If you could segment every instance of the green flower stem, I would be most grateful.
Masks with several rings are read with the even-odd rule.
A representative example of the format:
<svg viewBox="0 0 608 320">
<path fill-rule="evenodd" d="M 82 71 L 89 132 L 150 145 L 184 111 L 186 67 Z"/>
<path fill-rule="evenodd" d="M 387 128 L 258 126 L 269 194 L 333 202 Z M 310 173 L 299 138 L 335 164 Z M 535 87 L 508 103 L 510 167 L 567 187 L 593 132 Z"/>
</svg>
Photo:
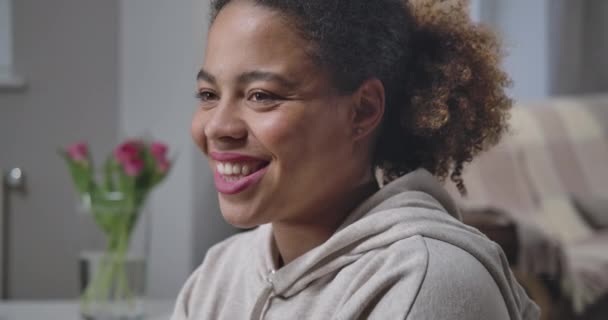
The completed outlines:
<svg viewBox="0 0 608 320">
<path fill-rule="evenodd" d="M 130 222 L 134 220 L 132 216 L 137 214 L 135 210 L 127 214 L 121 214 L 117 216 L 111 229 L 112 231 L 108 236 L 108 246 L 102 257 L 100 265 L 91 281 L 88 285 L 82 297 L 81 303 L 86 310 L 93 302 L 102 302 L 125 301 L 132 306 L 134 305 L 134 296 L 129 284 L 127 270 L 127 253 L 129 245 L 131 229 Z"/>
<path fill-rule="evenodd" d="M 131 305 L 133 301 L 133 296 L 129 286 L 127 274 L 127 254 L 130 235 L 129 228 L 128 224 L 124 224 L 124 228 L 120 235 L 121 237 L 119 242 L 118 255 L 119 255 L 115 265 L 117 276 L 116 274 L 117 284 L 117 298 L 127 300 Z"/>
</svg>

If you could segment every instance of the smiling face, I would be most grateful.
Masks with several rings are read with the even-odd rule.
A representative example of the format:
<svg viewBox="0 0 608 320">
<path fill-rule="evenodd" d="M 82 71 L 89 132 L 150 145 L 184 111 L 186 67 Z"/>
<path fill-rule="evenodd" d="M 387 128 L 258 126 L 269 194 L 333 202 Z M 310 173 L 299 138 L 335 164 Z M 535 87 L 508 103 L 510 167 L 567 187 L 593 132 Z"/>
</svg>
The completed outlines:
<svg viewBox="0 0 608 320">
<path fill-rule="evenodd" d="M 221 211 L 228 222 L 238 227 L 251 227 L 266 223 L 284 221 L 311 223 L 334 209 L 343 208 L 348 189 L 357 187 L 370 171 L 368 160 L 358 149 L 357 140 L 353 133 L 353 114 L 354 96 L 337 94 L 330 82 L 329 76 L 314 63 L 306 51 L 309 45 L 287 24 L 287 20 L 272 10 L 242 1 L 235 1 L 221 11 L 210 29 L 204 63 L 198 77 L 198 92 L 200 103 L 192 122 L 192 137 L 208 159 L 210 166 L 215 173 L 215 184 L 218 190 Z"/>
</svg>

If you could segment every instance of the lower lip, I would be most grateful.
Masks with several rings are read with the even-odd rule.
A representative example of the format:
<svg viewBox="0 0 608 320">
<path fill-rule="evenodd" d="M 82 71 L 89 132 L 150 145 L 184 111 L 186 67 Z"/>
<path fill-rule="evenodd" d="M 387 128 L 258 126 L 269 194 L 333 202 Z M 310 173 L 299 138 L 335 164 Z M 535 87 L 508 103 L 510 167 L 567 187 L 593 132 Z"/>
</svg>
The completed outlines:
<svg viewBox="0 0 608 320">
<path fill-rule="evenodd" d="M 268 167 L 265 167 L 252 174 L 236 181 L 226 181 L 220 173 L 215 169 L 214 179 L 215 185 L 218 191 L 223 194 L 232 195 L 240 193 L 259 182 L 266 172 Z"/>
</svg>

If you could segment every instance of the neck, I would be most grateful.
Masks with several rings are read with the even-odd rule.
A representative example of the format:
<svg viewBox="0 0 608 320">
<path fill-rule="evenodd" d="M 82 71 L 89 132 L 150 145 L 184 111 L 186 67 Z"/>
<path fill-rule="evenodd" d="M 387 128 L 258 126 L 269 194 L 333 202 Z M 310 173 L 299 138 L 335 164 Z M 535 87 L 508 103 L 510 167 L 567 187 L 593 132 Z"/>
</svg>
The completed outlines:
<svg viewBox="0 0 608 320">
<path fill-rule="evenodd" d="M 348 215 L 353 210 L 363 201 L 378 190 L 376 181 L 372 179 L 349 192 L 343 195 L 342 200 L 334 205 L 323 208 L 319 210 L 315 210 L 315 214 L 308 214 L 306 221 L 278 221 L 272 223 L 274 239 L 276 245 L 280 256 L 277 267 L 279 268 L 295 259 L 323 243 L 332 236 Z"/>
</svg>

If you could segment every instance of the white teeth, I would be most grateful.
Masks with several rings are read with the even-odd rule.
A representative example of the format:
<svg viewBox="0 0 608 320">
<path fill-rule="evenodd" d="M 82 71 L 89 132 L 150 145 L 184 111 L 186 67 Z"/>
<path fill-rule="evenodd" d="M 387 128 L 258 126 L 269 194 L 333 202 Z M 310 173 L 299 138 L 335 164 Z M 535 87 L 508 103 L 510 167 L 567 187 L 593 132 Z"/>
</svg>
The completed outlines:
<svg viewBox="0 0 608 320">
<path fill-rule="evenodd" d="M 248 164 L 241 164 L 223 163 L 219 162 L 216 164 L 217 172 L 225 177 L 229 176 L 240 179 L 241 178 L 250 175 L 254 170 L 252 165 Z"/>
</svg>

